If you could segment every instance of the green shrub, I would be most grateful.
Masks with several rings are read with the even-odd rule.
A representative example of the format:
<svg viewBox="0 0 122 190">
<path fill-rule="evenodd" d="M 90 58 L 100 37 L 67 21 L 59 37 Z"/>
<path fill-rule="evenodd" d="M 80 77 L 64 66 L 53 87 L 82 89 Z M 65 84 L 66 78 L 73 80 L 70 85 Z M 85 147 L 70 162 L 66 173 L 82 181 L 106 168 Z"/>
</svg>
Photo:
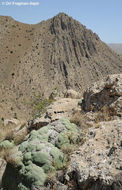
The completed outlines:
<svg viewBox="0 0 122 190">
<path fill-rule="evenodd" d="M 34 115 L 38 116 L 41 112 L 42 114 L 46 112 L 48 106 L 53 102 L 54 102 L 54 99 L 53 98 L 49 99 L 45 98 L 45 99 L 41 97 L 43 96 L 39 95 L 38 96 L 37 95 L 35 99 L 32 103 L 32 105 L 34 109 Z"/>
</svg>

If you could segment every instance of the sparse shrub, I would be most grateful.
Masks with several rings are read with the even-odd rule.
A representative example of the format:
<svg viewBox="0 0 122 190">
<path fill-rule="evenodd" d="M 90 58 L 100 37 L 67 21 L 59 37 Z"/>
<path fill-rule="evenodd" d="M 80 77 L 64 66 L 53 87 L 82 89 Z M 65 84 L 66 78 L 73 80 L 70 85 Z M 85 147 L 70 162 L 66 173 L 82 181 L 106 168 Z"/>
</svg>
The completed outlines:
<svg viewBox="0 0 122 190">
<path fill-rule="evenodd" d="M 13 107 L 9 108 L 12 110 L 10 111 L 13 111 Z"/>
<path fill-rule="evenodd" d="M 15 26 L 17 25 L 12 25 L 13 28 L 17 27 Z"/>
<path fill-rule="evenodd" d="M 14 113 L 14 118 L 17 119 L 17 113 Z"/>
<path fill-rule="evenodd" d="M 77 112 L 71 117 L 70 122 L 75 124 L 79 127 L 83 129 L 88 129 L 90 127 L 92 126 L 88 126 L 90 125 L 86 122 L 88 122 L 88 118 L 86 118 L 85 114 L 79 111 Z"/>
<path fill-rule="evenodd" d="M 56 96 L 57 97 L 59 93 L 59 88 L 56 86 L 53 90 L 49 97 L 49 99 L 55 100 Z"/>
<path fill-rule="evenodd" d="M 13 54 L 13 51 L 10 51 L 11 54 Z"/>
<path fill-rule="evenodd" d="M 12 75 L 12 79 L 14 77 L 15 73 L 10 74 Z"/>
<path fill-rule="evenodd" d="M 0 120 L 0 127 L 4 126 L 3 125 L 3 123 L 4 119 L 2 117 Z"/>
<path fill-rule="evenodd" d="M 27 33 L 28 31 L 28 33 L 33 31 L 31 30 L 26 30 Z"/>
<path fill-rule="evenodd" d="M 84 111 L 79 111 L 72 115 L 71 120 L 70 118 L 70 122 L 75 123 L 76 125 L 84 130 L 88 129 L 88 128 L 93 126 L 94 124 L 97 128 L 99 126 L 99 122 L 106 121 L 108 121 L 114 119 L 114 116 L 117 116 L 117 112 L 115 108 L 114 107 L 110 107 L 106 105 L 105 106 L 104 105 L 102 109 L 101 107 L 101 110 L 94 112 L 88 112 L 88 114 L 83 112 Z"/>
<path fill-rule="evenodd" d="M 76 151 L 77 146 L 76 145 L 74 146 L 73 144 L 70 144 L 62 146 L 61 151 L 62 149 L 62 152 L 68 156 L 70 156 L 72 153 L 72 151 L 73 153 L 75 149 Z"/>
<path fill-rule="evenodd" d="M 35 99 L 32 103 L 33 108 L 34 106 L 34 112 L 36 115 L 37 117 L 41 112 L 42 114 L 46 112 L 48 106 L 53 102 L 55 102 L 53 101 L 55 100 L 50 98 L 50 99 L 45 98 L 45 99 L 40 95 L 38 95 L 38 97 L 37 95 Z"/>
<path fill-rule="evenodd" d="M 108 121 L 113 119 L 114 118 L 112 117 L 117 115 L 117 112 L 115 108 L 113 107 L 109 107 L 107 105 L 103 106 L 103 107 L 99 112 L 98 110 L 97 116 L 95 120 L 96 123 L 98 123 L 102 121 Z"/>
<path fill-rule="evenodd" d="M 6 139 L 7 140 L 12 140 L 13 139 L 13 135 L 12 128 L 10 127 L 4 127 L 3 124 L 0 128 L 0 142 L 1 142 Z"/>
</svg>

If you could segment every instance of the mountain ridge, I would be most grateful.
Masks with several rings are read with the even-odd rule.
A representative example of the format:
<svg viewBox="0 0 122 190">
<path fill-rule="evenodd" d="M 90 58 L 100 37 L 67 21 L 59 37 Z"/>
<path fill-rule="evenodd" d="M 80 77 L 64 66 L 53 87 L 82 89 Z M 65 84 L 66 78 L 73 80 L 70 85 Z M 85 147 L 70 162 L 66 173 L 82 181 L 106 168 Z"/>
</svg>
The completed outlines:
<svg viewBox="0 0 122 190">
<path fill-rule="evenodd" d="M 1 99 L 1 108 L 0 112 L 2 117 L 14 117 L 15 113 L 20 117 L 25 117 L 25 112 L 28 119 L 32 113 L 32 108 L 31 104 L 34 100 L 36 96 L 40 95 L 48 98 L 52 91 L 56 88 L 58 89 L 60 95 L 64 93 L 68 89 L 72 88 L 77 91 L 83 92 L 91 83 L 101 79 L 109 74 L 119 73 L 122 72 L 121 58 L 109 48 L 106 44 L 101 41 L 97 35 L 90 30 L 87 30 L 85 26 L 63 13 L 60 13 L 52 18 L 33 25 L 21 23 L 7 17 L 0 17 L 0 54 L 1 54 L 0 61 L 0 85 L 2 90 L 0 95 Z"/>
</svg>

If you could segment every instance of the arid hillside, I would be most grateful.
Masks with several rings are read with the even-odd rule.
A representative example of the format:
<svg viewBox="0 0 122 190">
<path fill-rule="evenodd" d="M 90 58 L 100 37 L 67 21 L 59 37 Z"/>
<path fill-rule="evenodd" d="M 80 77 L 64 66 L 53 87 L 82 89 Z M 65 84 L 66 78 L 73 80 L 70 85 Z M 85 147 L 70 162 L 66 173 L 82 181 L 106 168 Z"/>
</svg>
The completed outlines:
<svg viewBox="0 0 122 190">
<path fill-rule="evenodd" d="M 97 35 L 75 20 L 63 13 L 61 13 L 51 19 L 44 21 L 35 25 L 25 24 L 16 21 L 9 17 L 1 16 L 0 19 L 0 89 L 1 87 L 0 96 L 0 114 L 1 118 L 7 118 L 14 117 L 22 119 L 27 119 L 31 118 L 34 107 L 34 103 L 37 97 L 41 97 L 48 98 L 52 91 L 55 89 L 62 95 L 66 90 L 71 88 L 81 93 L 92 83 L 110 74 L 118 73 L 122 72 L 122 60 L 120 56 L 112 51 L 106 44 L 101 41 Z"/>
</svg>

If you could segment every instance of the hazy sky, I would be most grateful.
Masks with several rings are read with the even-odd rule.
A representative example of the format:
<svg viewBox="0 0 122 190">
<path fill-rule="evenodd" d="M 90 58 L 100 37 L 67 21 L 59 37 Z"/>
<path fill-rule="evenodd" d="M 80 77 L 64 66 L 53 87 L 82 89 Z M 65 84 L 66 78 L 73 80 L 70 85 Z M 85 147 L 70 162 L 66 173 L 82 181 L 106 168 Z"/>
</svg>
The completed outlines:
<svg viewBox="0 0 122 190">
<path fill-rule="evenodd" d="M 45 20 L 54 16 L 60 12 L 64 12 L 71 16 L 79 21 L 94 32 L 98 34 L 103 41 L 107 43 L 122 43 L 122 0 L 0 0 L 0 15 L 4 15 L 11 16 L 15 19 L 22 22 L 27 23 L 37 23 L 43 20 Z M 29 3 L 30 1 L 33 2 L 37 2 L 40 4 L 36 6 L 30 5 L 24 5 L 20 6 L 16 5 L 3 5 L 1 4 L 8 3 L 12 4 L 12 2 L 24 2 Z"/>
</svg>

